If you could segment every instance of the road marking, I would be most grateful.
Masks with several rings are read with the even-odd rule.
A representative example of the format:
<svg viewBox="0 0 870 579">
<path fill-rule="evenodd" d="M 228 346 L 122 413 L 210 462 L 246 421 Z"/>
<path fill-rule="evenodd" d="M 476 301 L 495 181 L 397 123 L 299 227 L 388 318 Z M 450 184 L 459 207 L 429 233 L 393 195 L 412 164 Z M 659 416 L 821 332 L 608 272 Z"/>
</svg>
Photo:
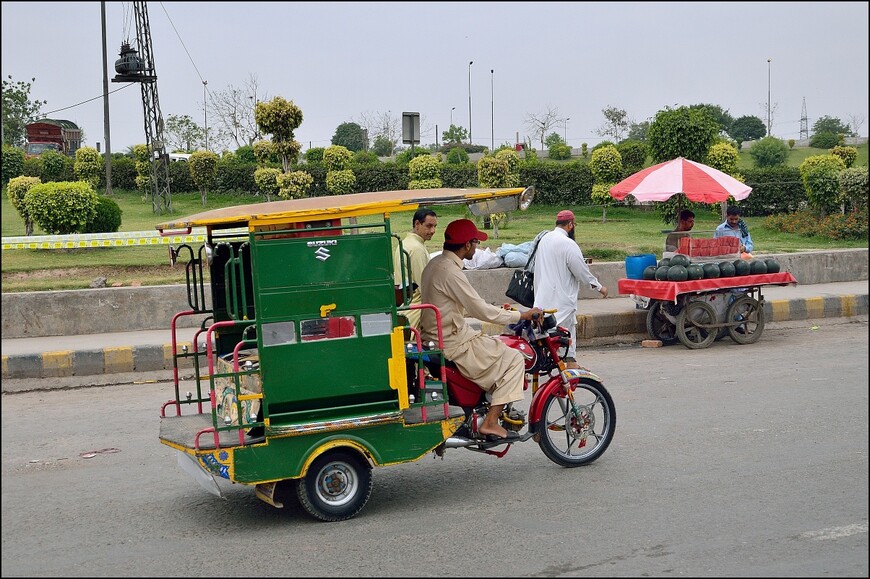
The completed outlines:
<svg viewBox="0 0 870 579">
<path fill-rule="evenodd" d="M 868 533 L 868 523 L 861 523 L 844 526 L 827 528 L 816 531 L 805 532 L 800 535 L 801 538 L 806 538 L 816 540 L 828 540 L 842 538 L 861 533 Z"/>
</svg>

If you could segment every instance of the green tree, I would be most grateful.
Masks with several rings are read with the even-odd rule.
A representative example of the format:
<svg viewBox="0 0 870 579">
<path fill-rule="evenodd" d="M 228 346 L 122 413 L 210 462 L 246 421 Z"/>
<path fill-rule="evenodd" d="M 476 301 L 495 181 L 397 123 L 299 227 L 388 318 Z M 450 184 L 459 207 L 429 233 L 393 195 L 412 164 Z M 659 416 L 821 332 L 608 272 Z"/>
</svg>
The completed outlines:
<svg viewBox="0 0 870 579">
<path fill-rule="evenodd" d="M 26 211 L 39 226 L 48 234 L 69 234 L 81 232 L 85 226 L 95 218 L 98 201 L 98 196 L 90 185 L 83 181 L 67 182 L 39 183 L 32 186 L 25 195 L 23 201 Z"/>
<path fill-rule="evenodd" d="M 622 137 L 630 128 L 630 122 L 626 119 L 627 112 L 614 106 L 609 106 L 601 111 L 605 118 L 605 123 L 595 132 L 600 136 L 607 137 L 611 137 L 616 141 L 620 141 Z"/>
<path fill-rule="evenodd" d="M 819 132 L 813 134 L 810 139 L 809 145 L 813 148 L 829 149 L 839 145 L 840 141 L 839 135 L 837 133 L 829 132 Z"/>
<path fill-rule="evenodd" d="M 43 170 L 41 175 L 43 182 L 58 181 L 62 181 L 67 179 L 67 164 L 70 160 L 66 155 L 54 150 L 48 150 L 40 156 Z"/>
<path fill-rule="evenodd" d="M 6 185 L 11 178 L 23 175 L 25 163 L 25 155 L 22 149 L 5 144 L 2 144 L 2 164 L 0 164 L 0 171 L 2 171 L 2 185 Z"/>
<path fill-rule="evenodd" d="M 31 100 L 30 95 L 32 84 L 36 80 L 35 76 L 29 83 L 21 81 L 14 81 L 12 76 L 8 74 L 7 79 L 2 79 L 2 122 L 3 144 L 8 144 L 13 146 L 22 147 L 26 140 L 26 125 L 38 118 L 42 107 L 48 101 Z"/>
<path fill-rule="evenodd" d="M 548 149 L 556 145 L 560 145 L 565 143 L 561 135 L 557 132 L 553 132 L 548 135 L 545 140 L 545 145 Z"/>
<path fill-rule="evenodd" d="M 442 142 L 446 144 L 456 144 L 465 142 L 468 138 L 468 131 L 463 127 L 451 124 L 448 130 L 442 132 Z"/>
<path fill-rule="evenodd" d="M 807 157 L 798 167 L 810 206 L 819 212 L 820 217 L 824 217 L 828 213 L 836 208 L 840 201 L 840 173 L 846 169 L 845 164 L 841 158 L 834 155 L 828 154 Z"/>
<path fill-rule="evenodd" d="M 33 234 L 33 220 L 24 203 L 24 198 L 26 194 L 32 187 L 41 183 L 40 177 L 22 176 L 17 176 L 9 180 L 7 187 L 7 195 L 11 205 L 17 211 L 24 221 L 25 227 L 25 235 L 29 236 Z"/>
<path fill-rule="evenodd" d="M 188 167 L 192 181 L 199 188 L 202 206 L 206 206 L 208 191 L 214 185 L 217 175 L 217 167 L 219 159 L 218 155 L 210 151 L 200 150 L 192 154 L 188 161 Z"/>
<path fill-rule="evenodd" d="M 297 161 L 301 148 L 301 144 L 295 140 L 295 131 L 301 124 L 303 120 L 303 114 L 300 108 L 291 101 L 288 101 L 281 97 L 275 97 L 271 101 L 255 103 L 254 114 L 257 125 L 264 133 L 271 134 L 273 146 L 281 157 L 284 172 L 288 172 L 291 165 Z"/>
<path fill-rule="evenodd" d="M 616 147 L 622 159 L 623 170 L 627 173 L 631 174 L 639 171 L 645 166 L 647 158 L 649 155 L 649 148 L 644 142 L 631 139 L 626 139 L 618 144 Z"/>
<path fill-rule="evenodd" d="M 749 150 L 749 154 L 753 159 L 756 167 L 763 168 L 784 165 L 788 159 L 789 155 L 789 148 L 781 139 L 771 136 L 767 136 L 752 145 Z"/>
<path fill-rule="evenodd" d="M 442 165 L 440 156 L 436 157 L 430 155 L 418 156 L 408 162 L 409 179 L 408 189 L 431 189 L 443 187 L 440 175 Z"/>
<path fill-rule="evenodd" d="M 826 133 L 841 134 L 849 136 L 852 136 L 852 132 L 849 126 L 838 118 L 832 117 L 826 115 L 821 117 L 813 124 L 812 128 L 813 134 Z"/>
<path fill-rule="evenodd" d="M 704 163 L 724 173 L 742 181 L 742 176 L 738 174 L 737 166 L 739 159 L 739 153 L 733 144 L 726 142 L 718 142 L 711 146 Z"/>
<path fill-rule="evenodd" d="M 688 107 L 693 110 L 699 110 L 704 112 L 717 123 L 720 133 L 729 134 L 732 125 L 734 120 L 727 110 L 718 105 L 708 104 L 695 104 Z"/>
<path fill-rule="evenodd" d="M 460 164 L 469 162 L 469 156 L 465 149 L 461 147 L 454 147 L 449 150 L 446 159 L 446 163 L 451 165 L 456 164 Z"/>
<path fill-rule="evenodd" d="M 851 206 L 851 211 L 862 211 L 866 212 L 868 208 L 868 166 L 848 168 L 840 173 L 840 197 Z"/>
<path fill-rule="evenodd" d="M 308 172 L 300 170 L 281 174 L 277 176 L 277 182 L 279 189 L 278 194 L 281 198 L 288 199 L 294 199 L 303 198 L 307 196 L 313 182 L 313 178 Z M 330 179 L 327 179 L 328 184 Z M 353 176 L 351 171 L 351 177 Z"/>
<path fill-rule="evenodd" d="M 352 193 L 356 184 L 356 178 L 351 168 L 353 157 L 353 152 L 342 146 L 334 145 L 324 149 L 323 160 L 323 165 L 327 169 L 326 180 L 327 190 L 333 195 L 340 195 Z"/>
<path fill-rule="evenodd" d="M 328 171 L 326 177 L 326 182 L 327 190 L 333 195 L 342 195 L 352 193 L 356 184 L 356 178 L 352 170 L 348 169 L 340 170 Z"/>
<path fill-rule="evenodd" d="M 638 123 L 631 123 L 629 127 L 627 138 L 633 140 L 642 142 L 646 142 L 650 123 L 649 121 L 643 121 Z"/>
<path fill-rule="evenodd" d="M 829 150 L 830 154 L 840 157 L 844 162 L 846 168 L 852 167 L 858 156 L 858 152 L 855 147 L 838 145 Z"/>
<path fill-rule="evenodd" d="M 169 150 L 188 153 L 193 151 L 205 141 L 205 131 L 188 115 L 179 116 L 177 115 L 169 115 L 165 121 L 164 132 L 164 137 L 167 143 Z"/>
<path fill-rule="evenodd" d="M 704 110 L 684 106 L 676 109 L 666 108 L 658 112 L 649 128 L 648 141 L 654 164 L 681 157 L 698 162 L 703 162 L 711 145 L 714 143 L 719 131 L 719 124 Z"/>
<path fill-rule="evenodd" d="M 343 146 L 338 145 L 334 145 L 325 149 L 323 155 L 323 164 L 328 171 L 337 171 L 349 169 L 353 158 L 353 154 L 350 150 Z"/>
<path fill-rule="evenodd" d="M 99 184 L 104 165 L 103 164 L 103 158 L 97 150 L 91 147 L 81 147 L 75 152 L 74 172 L 77 179 L 88 182 L 95 191 Z"/>
<path fill-rule="evenodd" d="M 338 126 L 331 140 L 332 145 L 339 145 L 344 147 L 353 152 L 364 151 L 368 149 L 368 144 L 365 130 L 358 124 L 354 122 L 344 122 Z"/>
<path fill-rule="evenodd" d="M 738 118 L 732 123 L 728 134 L 740 145 L 745 141 L 753 141 L 763 138 L 766 134 L 766 127 L 762 119 L 756 116 L 743 116 Z"/>
<path fill-rule="evenodd" d="M 271 196 L 278 195 L 280 187 L 278 184 L 277 179 L 281 172 L 279 169 L 270 167 L 259 167 L 254 172 L 253 178 L 258 190 L 266 197 L 267 201 L 271 200 Z"/>
<path fill-rule="evenodd" d="M 620 180 L 623 172 L 622 158 L 616 146 L 611 144 L 597 149 L 593 151 L 589 165 L 595 181 L 591 198 L 593 202 L 602 205 L 602 222 L 606 222 L 606 209 L 614 200 L 608 190 Z"/>
<path fill-rule="evenodd" d="M 380 157 L 390 157 L 392 154 L 396 144 L 384 135 L 380 135 L 375 138 L 372 147 L 372 152 L 373 152 Z"/>
</svg>

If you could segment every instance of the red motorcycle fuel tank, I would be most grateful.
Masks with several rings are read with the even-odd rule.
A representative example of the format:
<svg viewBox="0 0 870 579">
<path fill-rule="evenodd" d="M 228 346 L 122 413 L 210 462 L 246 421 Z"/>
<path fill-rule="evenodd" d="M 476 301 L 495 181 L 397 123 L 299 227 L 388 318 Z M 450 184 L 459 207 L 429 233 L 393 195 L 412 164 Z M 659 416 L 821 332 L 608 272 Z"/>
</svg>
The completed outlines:
<svg viewBox="0 0 870 579">
<path fill-rule="evenodd" d="M 523 338 L 509 335 L 498 335 L 497 338 L 504 342 L 507 346 L 520 352 L 523 357 L 525 370 L 529 371 L 536 365 L 538 355 L 534 348 Z"/>
</svg>

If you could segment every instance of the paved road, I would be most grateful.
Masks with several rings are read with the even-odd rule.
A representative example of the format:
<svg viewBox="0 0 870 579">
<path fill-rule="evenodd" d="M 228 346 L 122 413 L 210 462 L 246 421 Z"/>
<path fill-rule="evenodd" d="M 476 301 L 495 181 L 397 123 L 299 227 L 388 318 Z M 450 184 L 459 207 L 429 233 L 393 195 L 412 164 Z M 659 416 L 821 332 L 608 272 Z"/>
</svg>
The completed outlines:
<svg viewBox="0 0 870 579">
<path fill-rule="evenodd" d="M 619 410 L 615 442 L 597 463 L 578 469 L 557 468 L 532 442 L 515 446 L 502 460 L 457 449 L 444 458 L 375 469 L 372 499 L 358 517 L 341 523 L 317 523 L 298 511 L 279 511 L 257 500 L 248 486 L 226 486 L 226 501 L 206 494 L 176 466 L 174 451 L 157 442 L 158 407 L 169 395 L 169 384 L 144 384 L 2 395 L 2 576 L 251 576 L 285 574 L 300 576 L 807 576 L 868 576 L 868 344 L 866 316 L 861 319 L 819 320 L 767 329 L 758 344 L 740 347 L 726 338 L 705 350 L 612 346 L 583 350 L 581 362 L 603 375 Z"/>
</svg>

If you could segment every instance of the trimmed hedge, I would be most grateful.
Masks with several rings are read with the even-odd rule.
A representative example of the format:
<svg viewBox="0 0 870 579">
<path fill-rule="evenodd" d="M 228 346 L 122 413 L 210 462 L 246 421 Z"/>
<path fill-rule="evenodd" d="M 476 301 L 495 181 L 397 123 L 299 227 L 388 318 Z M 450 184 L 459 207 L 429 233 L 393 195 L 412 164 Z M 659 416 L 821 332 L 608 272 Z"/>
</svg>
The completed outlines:
<svg viewBox="0 0 870 579">
<path fill-rule="evenodd" d="M 747 215 L 754 216 L 763 216 L 781 213 L 792 213 L 804 207 L 807 201 L 807 197 L 798 167 L 777 166 L 764 168 L 751 168 L 743 170 L 744 182 L 752 188 L 750 195 L 739 204 Z"/>
</svg>

